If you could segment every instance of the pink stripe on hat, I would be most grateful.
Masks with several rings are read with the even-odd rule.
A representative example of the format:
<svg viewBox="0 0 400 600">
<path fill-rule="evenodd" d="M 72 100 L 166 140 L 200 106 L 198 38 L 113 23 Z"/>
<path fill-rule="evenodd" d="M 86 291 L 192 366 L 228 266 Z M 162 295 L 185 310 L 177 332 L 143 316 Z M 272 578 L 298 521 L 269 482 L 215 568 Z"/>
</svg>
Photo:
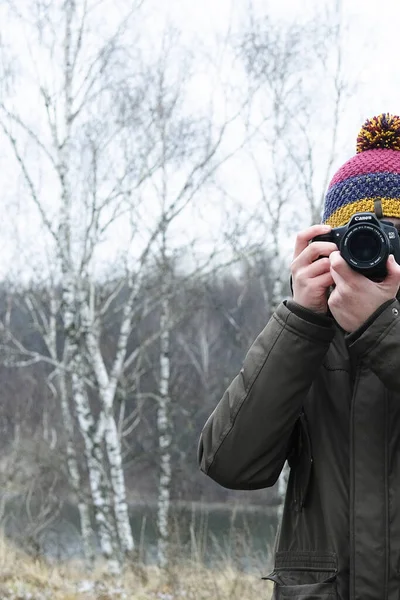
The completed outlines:
<svg viewBox="0 0 400 600">
<path fill-rule="evenodd" d="M 356 155 L 347 161 L 337 172 L 331 181 L 329 187 L 330 188 L 334 185 L 352 177 L 374 173 L 384 172 L 400 174 L 400 152 L 395 152 L 388 149 L 371 149 Z"/>
</svg>

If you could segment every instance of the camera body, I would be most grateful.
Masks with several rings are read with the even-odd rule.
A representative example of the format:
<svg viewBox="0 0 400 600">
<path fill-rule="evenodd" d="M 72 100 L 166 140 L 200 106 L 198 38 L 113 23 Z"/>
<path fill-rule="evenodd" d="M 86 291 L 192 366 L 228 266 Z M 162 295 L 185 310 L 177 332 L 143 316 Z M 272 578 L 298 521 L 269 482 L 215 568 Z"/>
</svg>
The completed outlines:
<svg viewBox="0 0 400 600">
<path fill-rule="evenodd" d="M 334 228 L 327 234 L 320 235 L 313 238 L 311 242 L 320 241 L 335 242 L 342 256 L 351 268 L 371 279 L 379 281 L 384 279 L 387 274 L 386 264 L 389 254 L 393 254 L 396 262 L 400 264 L 400 241 L 397 229 L 390 223 L 378 220 L 375 213 L 355 213 L 345 226 Z"/>
</svg>

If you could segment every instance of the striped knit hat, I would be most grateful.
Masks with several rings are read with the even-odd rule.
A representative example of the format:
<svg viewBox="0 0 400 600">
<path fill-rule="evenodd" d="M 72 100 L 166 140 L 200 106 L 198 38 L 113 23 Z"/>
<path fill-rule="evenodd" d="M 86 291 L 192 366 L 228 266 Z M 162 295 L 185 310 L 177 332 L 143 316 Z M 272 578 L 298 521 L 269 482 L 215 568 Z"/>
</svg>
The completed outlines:
<svg viewBox="0 0 400 600">
<path fill-rule="evenodd" d="M 326 196 L 322 221 L 334 227 L 344 226 L 356 212 L 376 212 L 377 216 L 396 217 L 400 218 L 400 117 L 385 113 L 366 121 L 359 134 L 357 140 L 356 155 L 346 162 L 333 177 Z"/>
</svg>

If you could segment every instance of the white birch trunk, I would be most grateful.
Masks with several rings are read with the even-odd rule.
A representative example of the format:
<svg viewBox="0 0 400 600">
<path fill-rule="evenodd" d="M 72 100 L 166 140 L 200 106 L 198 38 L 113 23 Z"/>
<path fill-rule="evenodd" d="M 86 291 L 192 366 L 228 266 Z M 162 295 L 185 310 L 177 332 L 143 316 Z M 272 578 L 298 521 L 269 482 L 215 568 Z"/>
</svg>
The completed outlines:
<svg viewBox="0 0 400 600">
<path fill-rule="evenodd" d="M 114 513 L 121 552 L 123 556 L 132 556 L 135 546 L 130 522 L 122 460 L 122 452 L 118 429 L 113 411 L 113 406 L 119 380 L 123 371 L 127 345 L 130 333 L 133 307 L 140 285 L 140 279 L 136 278 L 135 282 L 130 281 L 130 293 L 129 298 L 124 307 L 115 356 L 110 374 L 108 374 L 101 352 L 98 332 L 92 315 L 90 311 L 88 303 L 83 302 L 81 315 L 85 341 L 92 368 L 95 374 L 102 406 L 102 416 L 104 420 L 105 440 L 107 456 L 110 468 L 110 473 Z"/>
<path fill-rule="evenodd" d="M 160 325 L 161 336 L 160 341 L 160 366 L 159 399 L 157 421 L 159 441 L 160 473 L 158 496 L 158 512 L 157 516 L 158 534 L 158 563 L 160 567 L 165 568 L 169 561 L 170 509 L 171 467 L 171 455 L 170 451 L 171 441 L 170 403 L 169 388 L 170 370 L 169 347 L 169 300 L 167 294 L 167 287 L 164 283 L 162 291 L 163 295 L 161 312 Z"/>
<path fill-rule="evenodd" d="M 125 351 L 130 329 L 130 315 L 124 310 L 117 351 L 111 376 L 109 377 L 102 357 L 99 342 L 99 337 L 95 331 L 93 321 L 90 317 L 89 308 L 85 303 L 82 310 L 82 319 L 86 342 L 93 370 L 96 376 L 102 408 L 102 416 L 104 424 L 105 441 L 107 456 L 110 468 L 110 473 L 114 513 L 120 548 L 122 556 L 132 555 L 135 546 L 130 523 L 122 461 L 122 454 L 120 440 L 117 426 L 113 412 L 113 404 L 119 377 L 122 371 Z"/>
<path fill-rule="evenodd" d="M 84 443 L 89 481 L 101 552 L 108 564 L 109 571 L 116 574 L 120 572 L 120 564 L 113 542 L 113 525 L 104 480 L 105 475 L 104 471 L 105 467 L 103 452 L 101 446 L 103 438 L 103 431 L 96 428 L 89 404 L 85 387 L 85 371 L 84 358 L 80 355 L 75 326 L 75 307 L 74 298 L 80 300 L 78 291 L 80 286 L 75 285 L 69 273 L 66 268 L 63 289 L 63 314 L 67 348 L 66 355 L 71 372 L 72 396 L 79 427 Z"/>
<path fill-rule="evenodd" d="M 85 500 L 81 495 L 81 500 L 78 501 L 78 507 L 83 547 L 85 562 L 87 570 L 91 570 L 93 568 L 95 557 L 93 545 L 92 541 L 94 537 L 94 533 L 92 527 L 90 515 L 90 508 Z"/>
<path fill-rule="evenodd" d="M 279 276 L 278 274 L 277 277 L 274 282 L 272 291 L 271 300 L 271 313 L 273 313 L 282 301 L 283 300 L 282 287 L 282 281 L 278 278 Z"/>
<path fill-rule="evenodd" d="M 94 436 L 95 427 L 84 386 L 82 374 L 74 370 L 72 377 L 73 390 L 77 416 L 84 442 L 88 473 L 94 510 L 102 556 L 106 559 L 110 573 L 116 574 L 120 573 L 120 561 L 113 542 L 114 535 L 111 515 L 107 497 L 107 492 L 104 483 L 104 459 L 101 444 L 103 435 Z"/>
<path fill-rule="evenodd" d="M 113 528 L 104 481 L 104 459 L 101 446 L 102 438 L 95 439 L 95 426 L 87 396 L 84 379 L 86 372 L 83 357 L 80 352 L 79 336 L 76 317 L 81 316 L 79 310 L 82 305 L 82 276 L 74 272 L 71 250 L 71 191 L 69 177 L 69 167 L 71 155 L 71 128 L 73 120 L 73 101 L 72 80 L 73 76 L 72 24 L 76 8 L 74 0 L 66 0 L 64 7 L 65 14 L 64 61 L 64 106 L 63 123 L 64 127 L 62 143 L 58 144 L 59 152 L 59 162 L 57 167 L 61 189 L 61 202 L 58 238 L 63 281 L 62 298 L 62 310 L 66 343 L 66 359 L 72 373 L 72 394 L 79 426 L 84 442 L 90 486 L 101 551 L 107 562 L 110 573 L 120 572 L 120 564 L 113 543 Z"/>
<path fill-rule="evenodd" d="M 67 348 L 67 360 L 72 373 L 72 396 L 80 430 L 84 443 L 91 494 L 102 554 L 106 560 L 111 573 L 118 573 L 120 569 L 119 561 L 115 554 L 115 549 L 112 542 L 113 538 L 113 527 L 105 488 L 102 482 L 104 475 L 104 459 L 101 447 L 101 440 L 93 440 L 95 428 L 94 421 L 86 394 L 84 378 L 85 374 L 84 360 L 79 351 L 79 345 L 77 339 L 78 334 L 76 330 L 75 319 L 77 288 L 73 279 L 71 262 L 69 258 L 69 239 L 68 216 L 67 214 L 60 230 L 64 232 L 64 239 L 62 260 L 63 284 L 62 296 L 63 302 L 63 317 Z"/>
<path fill-rule="evenodd" d="M 70 257 L 70 230 L 68 208 L 68 195 L 64 189 L 63 194 L 65 201 L 63 205 L 65 214 L 60 226 L 60 237 L 63 279 L 62 299 L 63 303 L 63 317 L 67 348 L 67 359 L 72 375 L 72 396 L 80 430 L 84 442 L 91 493 L 102 554 L 106 560 L 110 573 L 118 573 L 120 569 L 120 564 L 113 545 L 113 527 L 105 487 L 102 483 L 104 476 L 104 459 L 101 447 L 102 439 L 96 441 L 94 438 L 95 426 L 86 392 L 84 379 L 85 375 L 84 359 L 80 352 L 76 324 L 76 313 L 79 297 L 78 286 L 74 280 L 73 269 Z"/>
<path fill-rule="evenodd" d="M 110 473 L 113 496 L 113 502 L 116 524 L 121 551 L 126 556 L 132 556 L 134 548 L 134 542 L 129 517 L 128 505 L 126 497 L 126 490 L 122 462 L 120 439 L 118 435 L 118 430 L 113 413 L 105 417 L 105 438 L 107 455 L 110 467 Z"/>
<path fill-rule="evenodd" d="M 60 385 L 61 406 L 63 418 L 63 423 L 67 438 L 67 464 L 70 484 L 78 501 L 78 506 L 85 561 L 88 568 L 92 568 L 94 561 L 94 553 L 93 544 L 94 534 L 91 523 L 89 506 L 82 488 L 77 457 L 73 440 L 73 424 L 69 408 L 67 391 L 64 372 L 59 375 Z"/>
<path fill-rule="evenodd" d="M 278 482 L 278 495 L 279 503 L 277 509 L 277 513 L 279 521 L 280 521 L 282 517 L 286 492 L 289 475 L 290 470 L 287 462 L 285 462 L 283 469 L 279 477 Z"/>
</svg>

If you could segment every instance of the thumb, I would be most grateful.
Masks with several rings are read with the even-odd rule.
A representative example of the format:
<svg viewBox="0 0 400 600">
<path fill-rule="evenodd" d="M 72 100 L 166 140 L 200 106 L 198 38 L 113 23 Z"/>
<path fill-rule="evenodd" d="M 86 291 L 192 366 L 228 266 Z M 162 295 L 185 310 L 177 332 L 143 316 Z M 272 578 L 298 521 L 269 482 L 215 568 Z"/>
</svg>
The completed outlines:
<svg viewBox="0 0 400 600">
<path fill-rule="evenodd" d="M 387 279 L 397 283 L 400 287 L 400 266 L 396 261 L 393 255 L 394 254 L 390 254 L 387 263 Z"/>
</svg>

